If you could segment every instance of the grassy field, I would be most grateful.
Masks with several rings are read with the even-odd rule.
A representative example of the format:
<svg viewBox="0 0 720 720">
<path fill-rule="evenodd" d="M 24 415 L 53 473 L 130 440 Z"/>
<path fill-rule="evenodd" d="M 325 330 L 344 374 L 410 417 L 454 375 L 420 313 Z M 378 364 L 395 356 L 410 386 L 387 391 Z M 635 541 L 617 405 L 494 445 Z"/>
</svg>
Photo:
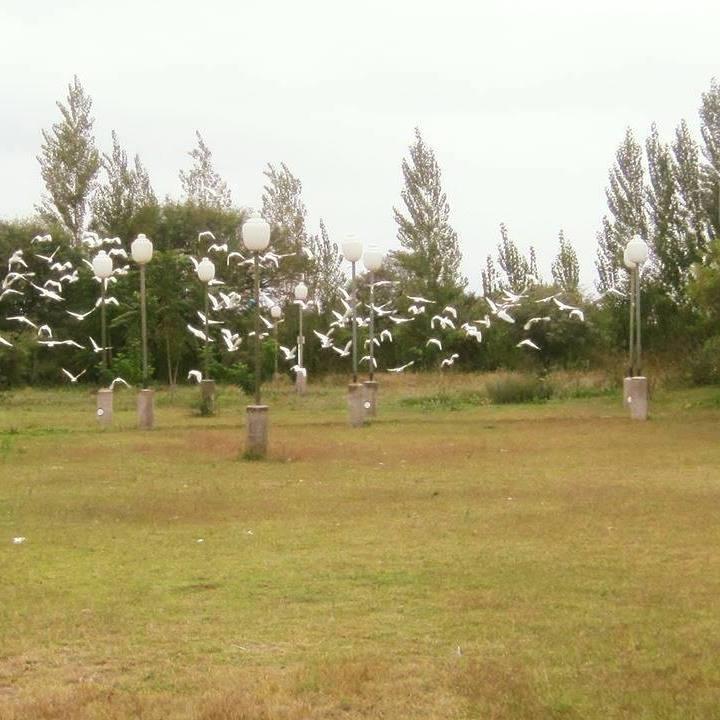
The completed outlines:
<svg viewBox="0 0 720 720">
<path fill-rule="evenodd" d="M 329 381 L 298 400 L 283 381 L 266 390 L 271 409 L 271 453 L 267 462 L 242 461 L 245 398 L 236 389 L 222 388 L 217 417 L 201 418 L 191 412 L 197 389 L 157 394 L 156 431 L 136 431 L 133 392 L 116 392 L 116 423 L 109 431 L 96 428 L 91 390 L 6 392 L 0 401 L 0 719 L 291 720 L 329 718 L 475 718 L 537 720 L 551 718 L 720 719 L 720 391 L 656 391 L 648 423 L 630 423 L 618 395 L 571 383 L 568 395 L 598 395 L 529 405 L 488 405 L 483 398 L 483 378 L 381 378 L 381 414 L 372 426 L 354 430 L 346 426 L 343 386 Z"/>
</svg>

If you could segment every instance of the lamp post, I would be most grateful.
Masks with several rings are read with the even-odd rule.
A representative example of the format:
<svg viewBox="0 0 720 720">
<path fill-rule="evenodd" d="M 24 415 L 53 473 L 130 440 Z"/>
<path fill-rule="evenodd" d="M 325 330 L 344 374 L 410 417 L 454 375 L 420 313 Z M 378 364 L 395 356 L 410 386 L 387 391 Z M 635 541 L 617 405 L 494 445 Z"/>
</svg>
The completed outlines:
<svg viewBox="0 0 720 720">
<path fill-rule="evenodd" d="M 303 322 L 303 308 L 308 296 L 308 288 L 302 279 L 294 288 L 294 294 L 296 303 L 299 309 L 299 326 L 297 342 L 297 354 L 300 371 L 296 372 L 296 392 L 299 394 L 305 394 L 307 385 L 307 376 L 304 370 L 304 345 Z"/>
<path fill-rule="evenodd" d="M 91 264 L 95 277 L 99 279 L 101 287 L 101 355 L 103 382 L 107 381 L 108 362 L 107 349 L 106 304 L 106 293 L 107 279 L 112 276 L 113 268 L 112 258 L 102 249 L 93 259 Z M 96 409 L 97 418 L 101 425 L 111 425 L 113 412 L 113 396 L 111 388 L 103 388 L 98 391 Z"/>
<path fill-rule="evenodd" d="M 198 279 L 204 284 L 204 316 L 205 318 L 204 329 L 203 378 L 201 382 L 201 414 L 205 416 L 213 415 L 214 411 L 214 402 L 215 388 L 214 381 L 209 378 L 209 344 L 210 340 L 209 335 L 209 282 L 214 279 L 215 273 L 215 266 L 213 262 L 204 256 L 197 266 L 197 273 Z"/>
<path fill-rule="evenodd" d="M 348 387 L 348 402 L 350 423 L 354 428 L 363 425 L 365 420 L 365 411 L 362 387 L 358 382 L 357 335 L 357 299 L 356 276 L 356 264 L 362 256 L 363 246 L 361 241 L 353 235 L 347 235 L 342 244 L 342 252 L 345 259 L 351 263 L 352 338 L 352 354 L 353 372 L 352 381 Z"/>
<path fill-rule="evenodd" d="M 275 345 L 274 370 L 273 378 L 276 379 L 278 375 L 278 351 L 279 347 L 278 336 L 278 326 L 282 316 L 282 308 L 278 305 L 273 305 L 270 310 L 270 314 L 273 321 L 274 341 Z"/>
<path fill-rule="evenodd" d="M 146 301 L 146 287 L 145 266 L 152 259 L 153 249 L 153 243 L 143 234 L 139 234 L 131 245 L 131 256 L 139 267 L 140 271 L 141 338 L 142 346 L 142 387 L 137 400 L 138 424 L 141 429 L 152 429 L 154 422 L 154 391 L 148 388 L 147 332 Z"/>
<path fill-rule="evenodd" d="M 267 451 L 267 428 L 268 406 L 261 404 L 260 384 L 261 380 L 260 302 L 260 276 L 259 253 L 267 248 L 269 244 L 271 230 L 269 225 L 260 215 L 253 215 L 242 225 L 242 237 L 243 243 L 247 250 L 253 252 L 254 260 L 255 300 L 255 382 L 254 405 L 247 406 L 247 432 L 246 457 L 256 459 L 264 458 Z"/>
<path fill-rule="evenodd" d="M 382 266 L 384 257 L 380 249 L 375 246 L 370 246 L 363 255 L 363 263 L 370 275 L 370 309 L 369 332 L 369 354 L 370 360 L 369 379 L 363 383 L 365 392 L 365 401 L 364 405 L 368 416 L 372 417 L 376 416 L 377 408 L 378 382 L 374 380 L 375 360 L 374 356 L 375 340 L 375 297 L 374 292 L 375 274 Z"/>
<path fill-rule="evenodd" d="M 625 249 L 624 258 L 628 264 L 633 264 L 635 302 L 634 313 L 635 336 L 634 345 L 634 356 L 631 366 L 632 375 L 629 385 L 629 391 L 627 395 L 632 419 L 641 420 L 647 420 L 648 405 L 647 378 L 641 374 L 642 352 L 641 332 L 640 283 L 641 276 L 640 271 L 642 264 L 647 260 L 649 252 L 647 244 L 637 235 L 630 240 Z"/>
<path fill-rule="evenodd" d="M 635 263 L 631 262 L 628 257 L 627 246 L 623 253 L 623 262 L 629 273 L 629 333 L 628 356 L 628 367 L 627 374 L 623 382 L 623 405 L 627 408 L 629 403 L 631 380 L 634 375 L 634 342 L 635 336 L 634 329 L 635 307 L 635 271 L 636 267 Z"/>
</svg>

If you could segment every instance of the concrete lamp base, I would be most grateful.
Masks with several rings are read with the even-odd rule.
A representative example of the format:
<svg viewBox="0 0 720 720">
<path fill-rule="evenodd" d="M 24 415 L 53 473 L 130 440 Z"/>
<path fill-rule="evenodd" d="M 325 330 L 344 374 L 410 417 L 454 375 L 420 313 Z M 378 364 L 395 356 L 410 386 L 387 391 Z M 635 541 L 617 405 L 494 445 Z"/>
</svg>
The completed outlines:
<svg viewBox="0 0 720 720">
<path fill-rule="evenodd" d="M 376 417 L 377 411 L 377 406 L 379 383 L 373 380 L 368 380 L 363 382 L 364 392 L 365 408 L 367 417 L 373 418 Z"/>
<path fill-rule="evenodd" d="M 246 407 L 247 417 L 247 434 L 244 458 L 257 460 L 265 458 L 267 453 L 269 409 L 267 405 L 250 405 Z"/>
<path fill-rule="evenodd" d="M 358 383 L 350 383 L 348 386 L 348 400 L 349 422 L 352 427 L 360 427 L 365 424 L 366 416 L 364 389 L 362 384 Z"/>
<path fill-rule="evenodd" d="M 201 397 L 200 412 L 202 416 L 210 416 L 215 414 L 215 382 L 212 380 L 202 380 L 200 384 L 201 388 Z"/>
<path fill-rule="evenodd" d="M 138 425 L 139 429 L 148 430 L 153 429 L 154 425 L 154 390 L 150 389 L 143 389 L 138 393 L 137 400 L 137 409 Z"/>
<path fill-rule="evenodd" d="M 299 395 L 304 395 L 307 390 L 307 371 L 303 372 L 296 372 L 295 386 L 296 392 Z"/>
<path fill-rule="evenodd" d="M 646 377 L 640 376 L 629 378 L 627 397 L 627 402 L 630 409 L 630 415 L 631 419 L 645 421 L 648 416 L 648 382 Z"/>
<path fill-rule="evenodd" d="M 96 401 L 96 415 L 98 423 L 102 427 L 108 427 L 112 424 L 113 414 L 113 391 L 110 389 L 102 389 L 97 392 Z"/>
</svg>

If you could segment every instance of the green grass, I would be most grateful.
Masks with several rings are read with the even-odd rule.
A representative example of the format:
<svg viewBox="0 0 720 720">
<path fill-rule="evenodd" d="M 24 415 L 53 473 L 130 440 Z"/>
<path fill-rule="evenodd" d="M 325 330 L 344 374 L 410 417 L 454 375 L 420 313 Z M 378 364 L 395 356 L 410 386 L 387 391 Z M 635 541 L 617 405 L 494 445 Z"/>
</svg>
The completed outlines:
<svg viewBox="0 0 720 720">
<path fill-rule="evenodd" d="M 479 399 L 487 377 L 381 378 L 380 416 L 370 427 L 347 428 L 344 387 L 330 382 L 311 387 L 308 397 L 298 399 L 283 382 L 266 389 L 271 410 L 271 453 L 267 462 L 243 462 L 245 398 L 236 389 L 222 388 L 216 417 L 198 417 L 196 388 L 157 396 L 156 431 L 136 431 L 132 392 L 117 392 L 115 426 L 104 431 L 96 427 L 91 389 L 17 391 L 0 398 L 0 718 L 290 719 L 301 718 L 634 718 L 720 718 L 720 510 L 720 390 L 655 391 L 650 422 L 631 424 L 617 394 L 525 405 L 489 405 Z M 421 399 L 449 396 L 458 402 L 429 404 Z"/>
</svg>

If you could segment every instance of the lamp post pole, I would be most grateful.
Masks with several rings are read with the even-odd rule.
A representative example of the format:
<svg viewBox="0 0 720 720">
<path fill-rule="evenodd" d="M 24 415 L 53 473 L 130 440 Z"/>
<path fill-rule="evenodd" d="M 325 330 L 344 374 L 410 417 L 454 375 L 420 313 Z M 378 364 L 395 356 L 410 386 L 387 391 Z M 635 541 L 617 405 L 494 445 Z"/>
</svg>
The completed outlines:
<svg viewBox="0 0 720 720">
<path fill-rule="evenodd" d="M 204 344 L 204 363 L 203 374 L 205 379 L 209 380 L 209 292 L 207 281 L 204 285 L 204 316 L 205 320 L 204 325 L 204 333 L 205 337 Z"/>
<path fill-rule="evenodd" d="M 358 383 L 357 311 L 357 296 L 356 263 L 361 259 L 363 250 L 362 242 L 353 235 L 347 235 L 342 244 L 342 252 L 344 259 L 351 263 L 351 297 L 352 333 L 352 381 L 348 387 L 348 405 L 350 426 L 357 427 L 364 425 L 366 418 L 364 392 L 363 385 Z"/>
<path fill-rule="evenodd" d="M 249 459 L 261 459 L 265 457 L 267 452 L 268 430 L 268 406 L 261 404 L 261 350 L 260 327 L 260 262 L 259 253 L 267 248 L 270 241 L 271 229 L 269 224 L 259 215 L 253 215 L 243 224 L 241 233 L 244 246 L 249 251 L 253 252 L 254 278 L 255 322 L 255 354 L 254 387 L 254 404 L 247 406 L 247 435 L 245 457 Z"/>
<path fill-rule="evenodd" d="M 634 369 L 635 365 L 635 351 L 634 347 L 635 331 L 634 327 L 635 311 L 635 271 L 633 267 L 629 273 L 629 354 L 629 378 L 635 375 Z"/>
<path fill-rule="evenodd" d="M 254 279 L 255 301 L 255 397 L 255 405 L 260 407 L 261 403 L 260 378 L 261 366 L 260 329 L 260 275 L 258 251 L 254 251 Z"/>
<path fill-rule="evenodd" d="M 635 346 L 636 352 L 636 374 L 641 377 L 642 371 L 641 365 L 642 361 L 641 325 L 641 304 L 640 281 L 640 265 L 637 263 L 635 270 L 635 284 L 636 298 L 635 303 L 636 319 L 635 323 L 636 327 L 636 342 Z"/>
<path fill-rule="evenodd" d="M 101 324 L 102 366 L 104 372 L 107 372 L 108 368 L 107 343 L 106 312 L 106 278 L 101 278 Z"/>
<path fill-rule="evenodd" d="M 141 331 L 142 353 L 142 379 L 143 389 L 148 388 L 148 372 L 147 349 L 147 330 L 146 307 L 146 287 L 145 266 L 143 263 L 140 267 L 140 289 L 141 311 Z"/>
<path fill-rule="evenodd" d="M 374 322 L 375 318 L 374 301 L 374 271 L 370 270 L 370 305 L 369 328 L 369 334 L 370 344 L 369 355 L 370 359 L 369 376 L 370 381 L 374 381 L 374 369 L 375 365 L 374 356 L 374 348 L 375 344 L 374 337 Z"/>
<path fill-rule="evenodd" d="M 146 277 L 145 266 L 152 259 L 153 246 L 150 240 L 143 234 L 139 234 L 137 238 L 131 243 L 131 254 L 134 261 L 139 265 L 140 273 L 140 304 L 141 326 L 142 358 L 142 388 L 137 398 L 137 406 L 138 426 L 142 429 L 151 429 L 154 424 L 154 391 L 148 388 L 149 380 L 147 344 L 147 318 L 146 295 Z"/>
<path fill-rule="evenodd" d="M 353 384 L 357 384 L 358 376 L 358 362 L 357 339 L 357 299 L 356 276 L 356 262 L 352 260 L 351 267 L 352 303 L 352 351 L 353 373 Z"/>
<path fill-rule="evenodd" d="M 197 267 L 197 276 L 204 286 L 203 296 L 204 300 L 204 334 L 203 357 L 203 378 L 201 382 L 201 402 L 200 411 L 202 416 L 209 416 L 214 414 L 215 387 L 214 383 L 209 377 L 210 358 L 209 315 L 209 283 L 215 278 L 215 265 L 209 258 L 203 257 Z"/>
</svg>

